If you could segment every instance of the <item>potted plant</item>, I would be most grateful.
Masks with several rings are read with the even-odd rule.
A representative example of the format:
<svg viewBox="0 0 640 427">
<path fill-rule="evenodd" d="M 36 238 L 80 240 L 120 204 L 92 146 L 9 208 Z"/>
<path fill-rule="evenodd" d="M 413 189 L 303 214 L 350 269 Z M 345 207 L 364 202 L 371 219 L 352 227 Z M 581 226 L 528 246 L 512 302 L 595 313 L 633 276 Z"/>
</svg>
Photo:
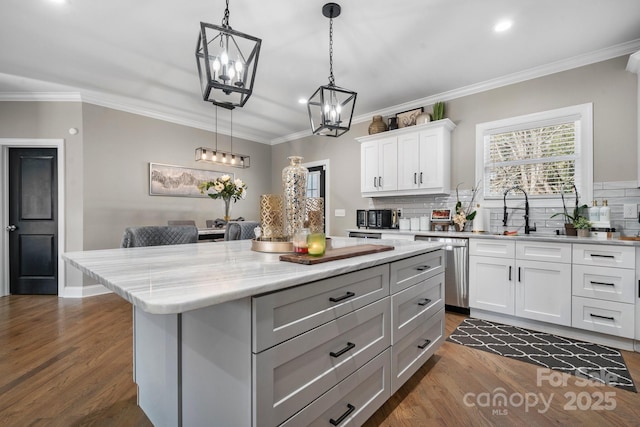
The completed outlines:
<svg viewBox="0 0 640 427">
<path fill-rule="evenodd" d="M 561 215 L 565 217 L 565 234 L 568 236 L 577 236 L 577 227 L 574 226 L 581 218 L 588 221 L 587 218 L 581 215 L 581 210 L 588 208 L 587 204 L 579 205 L 579 196 L 575 184 L 573 184 L 573 188 L 575 193 L 575 205 L 571 215 L 569 214 L 565 203 L 564 193 L 561 193 L 562 202 L 563 206 L 563 212 L 559 212 L 552 215 L 551 218 Z M 590 224 L 589 226 L 584 228 L 589 228 Z"/>
<path fill-rule="evenodd" d="M 580 237 L 589 237 L 592 224 L 586 217 L 582 216 L 578 216 L 573 222 L 573 226 L 577 231 L 577 235 Z"/>
</svg>

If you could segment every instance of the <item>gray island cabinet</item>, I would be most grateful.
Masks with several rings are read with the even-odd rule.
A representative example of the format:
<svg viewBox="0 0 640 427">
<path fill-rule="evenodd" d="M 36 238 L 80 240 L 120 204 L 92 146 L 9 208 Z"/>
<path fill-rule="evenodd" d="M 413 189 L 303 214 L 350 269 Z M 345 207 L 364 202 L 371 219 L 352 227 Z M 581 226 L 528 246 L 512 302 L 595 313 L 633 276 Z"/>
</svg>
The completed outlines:
<svg viewBox="0 0 640 427">
<path fill-rule="evenodd" d="M 65 260 L 133 304 L 134 314 L 134 380 L 138 386 L 138 404 L 156 426 L 232 425 L 247 426 L 361 425 L 434 353 L 444 340 L 444 255 L 439 243 L 395 241 L 380 241 L 394 246 L 394 250 L 313 265 L 302 265 L 280 261 L 279 255 L 253 252 L 249 241 L 90 251 L 64 254 Z M 333 247 L 371 244 L 365 239 L 333 238 Z"/>
</svg>

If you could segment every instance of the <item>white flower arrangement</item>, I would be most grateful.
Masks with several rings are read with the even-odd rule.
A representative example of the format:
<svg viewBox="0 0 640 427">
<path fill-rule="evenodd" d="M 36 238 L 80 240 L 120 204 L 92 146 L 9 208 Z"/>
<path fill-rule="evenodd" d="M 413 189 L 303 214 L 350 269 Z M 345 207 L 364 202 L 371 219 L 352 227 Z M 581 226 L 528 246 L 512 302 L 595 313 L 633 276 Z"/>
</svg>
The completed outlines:
<svg viewBox="0 0 640 427">
<path fill-rule="evenodd" d="M 225 174 L 212 181 L 201 182 L 198 186 L 199 190 L 203 194 L 211 188 L 216 192 L 208 192 L 207 195 L 213 199 L 217 199 L 221 198 L 225 200 L 233 200 L 235 201 L 246 198 L 247 188 L 246 184 L 240 179 L 232 180 L 230 176 Z"/>
</svg>

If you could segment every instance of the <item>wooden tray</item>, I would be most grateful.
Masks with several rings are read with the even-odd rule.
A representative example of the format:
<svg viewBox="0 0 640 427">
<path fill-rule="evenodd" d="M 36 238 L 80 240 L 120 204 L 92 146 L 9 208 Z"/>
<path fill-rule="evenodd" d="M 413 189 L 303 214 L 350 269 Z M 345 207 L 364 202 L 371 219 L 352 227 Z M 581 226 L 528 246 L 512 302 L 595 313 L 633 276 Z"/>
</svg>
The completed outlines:
<svg viewBox="0 0 640 427">
<path fill-rule="evenodd" d="M 621 240 L 639 241 L 640 241 L 640 237 L 636 236 L 619 236 L 618 239 Z"/>
<path fill-rule="evenodd" d="M 290 254 L 280 255 L 280 260 L 290 262 L 308 265 L 310 265 L 359 256 L 393 250 L 393 246 L 382 245 L 364 244 L 366 245 L 351 246 L 333 249 L 329 248 L 326 250 L 324 255 L 320 257 L 316 257 L 305 254 Z"/>
</svg>

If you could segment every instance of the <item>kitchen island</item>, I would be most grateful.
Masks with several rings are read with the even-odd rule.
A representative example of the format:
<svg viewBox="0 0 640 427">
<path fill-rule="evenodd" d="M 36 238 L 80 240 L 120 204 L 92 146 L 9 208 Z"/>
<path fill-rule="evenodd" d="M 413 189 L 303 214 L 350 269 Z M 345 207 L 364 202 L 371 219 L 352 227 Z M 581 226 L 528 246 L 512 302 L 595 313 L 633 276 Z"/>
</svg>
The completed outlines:
<svg viewBox="0 0 640 427">
<path fill-rule="evenodd" d="M 381 241 L 395 250 L 312 265 L 302 265 L 280 261 L 278 255 L 250 251 L 251 241 L 234 241 L 211 245 L 195 244 L 66 253 L 65 260 L 134 305 L 134 379 L 138 386 L 138 402 L 154 425 L 226 425 L 243 426 L 308 425 L 321 420 L 346 425 L 360 425 L 431 356 L 443 341 L 444 319 L 443 254 L 438 243 L 396 241 Z M 371 244 L 368 240 L 333 238 L 333 247 Z"/>
</svg>

